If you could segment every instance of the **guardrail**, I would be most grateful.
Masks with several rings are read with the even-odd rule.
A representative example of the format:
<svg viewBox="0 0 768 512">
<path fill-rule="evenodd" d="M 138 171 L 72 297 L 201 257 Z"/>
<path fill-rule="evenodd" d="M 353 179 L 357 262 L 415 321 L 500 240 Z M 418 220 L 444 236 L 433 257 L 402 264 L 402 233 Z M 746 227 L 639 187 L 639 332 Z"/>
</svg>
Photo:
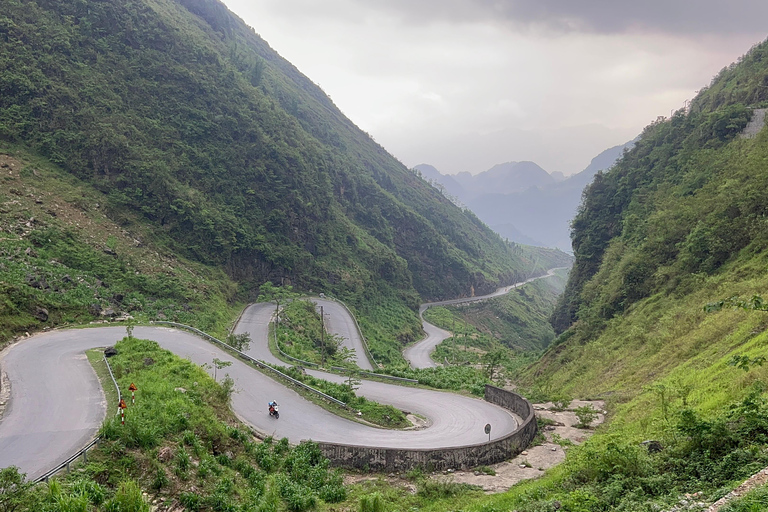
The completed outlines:
<svg viewBox="0 0 768 512">
<path fill-rule="evenodd" d="M 193 327 L 173 322 L 161 321 L 154 321 L 152 324 L 169 325 L 190 331 L 202 337 L 207 340 L 218 344 L 227 349 L 236 353 L 240 358 L 253 363 L 259 367 L 273 373 L 279 377 L 328 401 L 341 406 L 347 409 L 347 404 L 308 385 L 283 373 L 269 365 L 261 361 L 257 360 L 210 335 Z"/>
<path fill-rule="evenodd" d="M 122 399 L 121 392 L 115 378 L 110 366 L 106 358 L 106 353 L 103 357 L 103 359 L 108 369 L 110 376 L 111 377 L 117 391 L 118 397 L 118 404 Z"/>
<path fill-rule="evenodd" d="M 72 463 L 82 456 L 84 463 L 87 463 L 87 451 L 101 442 L 101 438 L 97 437 L 84 448 L 69 458 L 65 461 L 43 475 L 34 480 L 33 483 L 47 482 L 52 476 L 64 469 L 69 471 Z"/>
<path fill-rule="evenodd" d="M 47 482 L 52 476 L 66 468 L 68 473 L 70 470 L 71 464 L 75 462 L 78 458 L 82 457 L 84 463 L 87 463 L 87 452 L 92 448 L 99 445 L 102 437 L 97 437 L 82 449 L 55 467 L 33 481 L 33 483 Z M 113 373 L 105 355 L 104 354 L 103 359 L 108 369 L 111 378 L 117 391 L 119 402 L 121 398 L 121 393 Z"/>
<path fill-rule="evenodd" d="M 401 382 L 418 383 L 418 380 L 414 379 L 405 378 L 371 372 L 364 370 L 351 370 L 361 375 L 397 381 Z M 313 368 L 322 369 L 323 367 L 319 364 L 299 359 L 292 356 L 283 351 L 277 339 L 275 339 L 275 346 L 280 354 L 283 357 L 304 366 L 308 366 Z M 344 373 L 349 373 L 351 369 L 332 366 L 328 369 Z M 355 320 L 356 326 L 364 342 L 365 340 L 353 314 L 350 311 L 350 316 Z M 341 301 L 334 298 L 330 298 L 333 300 L 340 303 L 349 311 L 346 305 Z M 364 343 L 364 347 L 367 351 L 367 343 Z M 370 359 L 375 363 L 371 355 Z"/>
<path fill-rule="evenodd" d="M 275 345 L 277 349 L 281 356 L 292 361 L 297 363 L 303 366 L 309 366 L 315 368 L 320 368 L 321 366 L 319 364 L 299 359 L 288 354 L 281 349 L 279 341 L 275 338 Z"/>
<path fill-rule="evenodd" d="M 387 472 L 408 470 L 415 467 L 429 468 L 440 471 L 450 469 L 468 468 L 492 464 L 506 460 L 520 453 L 531 443 L 537 432 L 537 425 L 533 408 L 525 398 L 510 391 L 486 385 L 485 392 L 485 400 L 513 412 L 522 418 L 523 422 L 513 431 L 500 438 L 472 445 L 432 449 L 400 448 L 383 448 L 372 446 L 349 445 L 323 442 L 318 443 L 321 452 L 336 465 L 349 468 Z"/>
<path fill-rule="evenodd" d="M 351 370 L 347 368 L 341 367 L 332 366 L 328 368 L 335 371 L 342 373 L 353 373 L 365 376 L 368 376 L 386 379 L 402 382 L 415 383 L 420 382 L 416 379 L 413 379 L 400 377 L 384 374 L 375 373 L 362 370 Z"/>
</svg>

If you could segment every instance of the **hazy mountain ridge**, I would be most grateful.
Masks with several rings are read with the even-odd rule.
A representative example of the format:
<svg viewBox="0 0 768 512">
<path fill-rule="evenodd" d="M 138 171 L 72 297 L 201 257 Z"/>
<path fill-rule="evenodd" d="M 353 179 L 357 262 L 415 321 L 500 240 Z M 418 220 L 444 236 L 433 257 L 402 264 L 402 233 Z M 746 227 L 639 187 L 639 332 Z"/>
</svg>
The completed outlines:
<svg viewBox="0 0 768 512">
<path fill-rule="evenodd" d="M 497 165 L 489 170 L 474 176 L 466 172 L 455 175 L 443 175 L 435 168 L 427 164 L 421 164 L 415 167 L 424 177 L 440 187 L 450 196 L 456 198 L 502 237 L 515 242 L 545 247 L 555 247 L 565 251 L 571 251 L 570 234 L 570 222 L 576 213 L 584 187 L 590 183 L 597 172 L 609 168 L 635 141 L 607 149 L 594 158 L 583 171 L 559 180 L 532 162 L 512 162 Z"/>
</svg>

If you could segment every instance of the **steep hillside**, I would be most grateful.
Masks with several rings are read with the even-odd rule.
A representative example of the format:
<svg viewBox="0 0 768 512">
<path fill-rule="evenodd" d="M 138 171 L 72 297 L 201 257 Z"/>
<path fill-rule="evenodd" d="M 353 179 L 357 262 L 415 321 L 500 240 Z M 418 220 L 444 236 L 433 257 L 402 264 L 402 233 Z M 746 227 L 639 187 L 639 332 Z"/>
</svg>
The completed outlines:
<svg viewBox="0 0 768 512">
<path fill-rule="evenodd" d="M 764 58 L 766 45 L 757 46 L 737 65 L 724 69 L 692 102 L 689 111 L 678 110 L 670 119 L 661 119 L 646 128 L 637 144 L 607 173 L 599 173 L 585 193 L 583 203 L 573 223 L 573 244 L 576 260 L 565 295 L 554 317 L 555 328 L 562 331 L 578 319 L 595 330 L 605 321 L 628 310 L 636 301 L 660 292 L 673 293 L 696 289 L 698 276 L 715 275 L 724 264 L 734 260 L 744 249 L 758 254 L 766 245 L 767 172 L 760 160 L 764 147 L 763 138 L 743 139 L 738 136 L 752 116 L 752 109 L 768 102 L 768 94 L 759 77 L 768 75 Z"/>
<path fill-rule="evenodd" d="M 131 316 L 141 320 L 172 320 L 194 325 L 223 337 L 228 323 L 237 313 L 238 287 L 221 269 L 188 260 L 167 249 L 157 237 L 151 225 L 132 222 L 130 228 L 118 225 L 108 217 L 105 207 L 106 195 L 84 184 L 42 159 L 29 157 L 0 143 L 0 294 L 0 349 L 15 335 L 56 326 L 121 319 L 126 320 Z M 123 218 L 130 221 L 130 213 L 126 212 Z"/>
<path fill-rule="evenodd" d="M 606 330 L 623 329 L 625 318 L 645 322 L 639 311 L 653 309 L 656 319 L 667 314 L 660 306 L 699 312 L 685 324 L 688 332 L 702 327 L 708 317 L 700 315 L 706 303 L 725 297 L 763 293 L 761 279 L 765 271 L 762 265 L 768 249 L 768 174 L 765 163 L 768 156 L 768 135 L 763 129 L 754 139 L 739 136 L 751 117 L 753 108 L 768 104 L 768 93 L 762 85 L 763 77 L 768 76 L 768 43 L 754 47 L 740 62 L 725 69 L 692 101 L 689 111 L 678 111 L 669 119 L 661 119 L 646 128 L 638 142 L 609 172 L 599 174 L 585 192 L 583 205 L 574 221 L 573 241 L 576 259 L 564 294 L 552 319 L 557 331 L 569 330 L 559 340 L 564 344 L 547 357 L 545 364 L 553 364 L 567 347 L 594 341 Z"/>
<path fill-rule="evenodd" d="M 178 248 L 197 260 L 225 265 L 234 277 L 255 279 L 290 277 L 303 286 L 316 288 L 331 282 L 354 289 L 373 274 L 406 291 L 412 282 L 423 295 L 468 293 L 469 287 L 490 287 L 500 279 L 511 278 L 514 265 L 500 240 L 442 199 L 342 116 L 326 96 L 220 4 L 212 0 L 119 3 L 94 1 L 74 4 L 42 1 L 10 1 L 3 20 L 3 60 L 2 137 L 28 144 L 76 175 L 110 192 L 110 209 L 135 208 L 178 242 Z M 477 259 L 487 258 L 485 271 L 474 266 Z"/>
<path fill-rule="evenodd" d="M 131 2 L 88 1 L 8 0 L 0 17 L 0 138 L 36 152 L 108 196 L 102 207 L 111 219 L 127 225 L 138 215 L 170 249 L 194 261 L 223 268 L 230 277 L 254 289 L 266 280 L 291 283 L 302 289 L 332 292 L 364 305 L 384 298 L 414 307 L 419 299 L 452 297 L 490 290 L 529 270 L 533 262 L 515 253 L 475 217 L 459 209 L 406 168 L 346 119 L 319 88 L 273 51 L 258 35 L 216 0 L 150 0 Z"/>
<path fill-rule="evenodd" d="M 609 422 L 582 447 L 570 449 L 567 463 L 541 480 L 473 510 L 620 510 L 633 511 L 705 509 L 751 475 L 768 466 L 768 368 L 765 364 L 768 327 L 765 298 L 768 282 L 768 131 L 762 128 L 753 138 L 740 136 L 756 109 L 768 107 L 768 43 L 763 43 L 720 73 L 691 103 L 691 108 L 648 126 L 635 146 L 609 172 L 599 173 L 587 190 L 574 224 L 575 263 L 555 320 L 564 331 L 538 362 L 521 374 L 518 383 L 548 397 L 605 398 Z M 720 510 L 765 510 L 764 498 L 754 505 Z M 688 507 L 693 495 L 706 506 Z"/>
</svg>

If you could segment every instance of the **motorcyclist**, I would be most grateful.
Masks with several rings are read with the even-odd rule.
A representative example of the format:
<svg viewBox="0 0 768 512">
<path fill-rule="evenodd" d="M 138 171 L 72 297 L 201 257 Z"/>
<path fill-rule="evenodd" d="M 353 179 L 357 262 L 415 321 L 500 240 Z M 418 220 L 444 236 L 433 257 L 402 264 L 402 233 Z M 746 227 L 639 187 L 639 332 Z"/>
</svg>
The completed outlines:
<svg viewBox="0 0 768 512">
<path fill-rule="evenodd" d="M 268 402 L 269 408 L 269 413 L 273 416 L 275 412 L 278 405 L 278 404 L 275 400 Z"/>
</svg>

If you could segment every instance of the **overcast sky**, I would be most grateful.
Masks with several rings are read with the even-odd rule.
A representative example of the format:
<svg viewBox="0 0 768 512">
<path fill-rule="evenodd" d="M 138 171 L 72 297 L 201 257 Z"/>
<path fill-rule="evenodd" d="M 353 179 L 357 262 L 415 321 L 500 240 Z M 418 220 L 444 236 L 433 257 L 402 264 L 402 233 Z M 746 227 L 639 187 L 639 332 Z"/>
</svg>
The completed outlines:
<svg viewBox="0 0 768 512">
<path fill-rule="evenodd" d="M 550 172 L 569 174 L 580 171 L 601 151 L 634 138 L 648 123 L 681 107 L 721 69 L 767 37 L 768 2 L 761 0 L 410 0 L 224 0 L 227 6 L 253 27 L 274 49 L 317 83 L 349 118 L 409 167 L 422 163 L 432 164 L 444 173 L 480 172 L 502 162 L 532 160 Z"/>
</svg>

